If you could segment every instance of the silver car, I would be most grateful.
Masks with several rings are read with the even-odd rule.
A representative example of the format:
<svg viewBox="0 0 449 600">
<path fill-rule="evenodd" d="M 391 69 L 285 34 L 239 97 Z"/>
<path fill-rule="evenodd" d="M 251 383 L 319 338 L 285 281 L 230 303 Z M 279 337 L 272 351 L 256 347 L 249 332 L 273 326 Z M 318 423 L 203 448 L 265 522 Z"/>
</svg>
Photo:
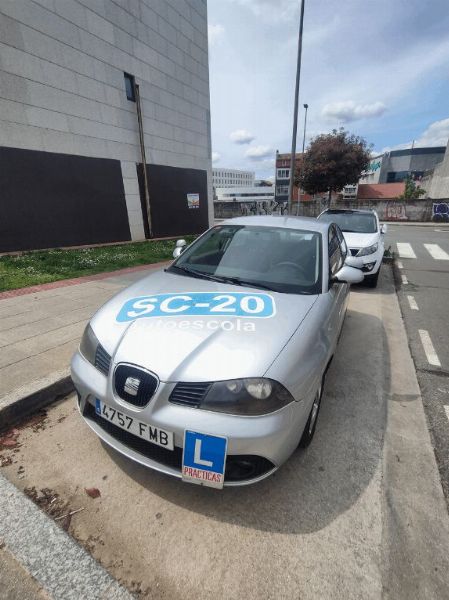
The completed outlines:
<svg viewBox="0 0 449 600">
<path fill-rule="evenodd" d="M 109 300 L 93 317 L 72 360 L 72 378 L 78 394 L 79 409 L 86 422 L 103 441 L 136 462 L 190 482 L 215 487 L 243 485 L 259 481 L 277 470 L 299 446 L 306 447 L 314 435 L 326 371 L 335 351 L 348 301 L 349 284 L 361 281 L 364 276 L 349 253 L 338 225 L 306 218 L 261 216 L 230 219 L 208 230 L 188 247 L 179 240 L 174 254 L 177 258 L 167 269 L 150 274 Z"/>
</svg>

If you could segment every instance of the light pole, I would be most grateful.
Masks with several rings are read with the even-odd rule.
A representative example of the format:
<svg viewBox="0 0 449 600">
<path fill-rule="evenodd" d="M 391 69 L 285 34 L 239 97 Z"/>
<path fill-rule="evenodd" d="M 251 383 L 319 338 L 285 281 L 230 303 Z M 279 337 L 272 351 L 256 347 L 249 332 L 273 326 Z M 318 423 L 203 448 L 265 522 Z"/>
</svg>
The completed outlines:
<svg viewBox="0 0 449 600">
<path fill-rule="evenodd" d="M 305 0 L 301 0 L 300 17 L 298 41 L 297 69 L 296 76 L 294 110 L 291 156 L 290 167 L 290 175 L 288 199 L 288 212 L 290 215 L 292 205 L 294 181 L 296 158 L 296 145 L 297 129 L 298 111 L 299 91 L 301 64 L 303 31 L 304 9 Z"/>
<path fill-rule="evenodd" d="M 307 118 L 308 104 L 304 104 L 305 113 L 304 124 L 303 138 L 302 151 L 302 168 L 304 168 L 305 156 L 305 146 L 306 130 Z M 299 186 L 298 189 L 298 197 L 296 214 L 298 217 L 299 213 L 299 208 L 301 192 L 301 188 Z"/>
</svg>

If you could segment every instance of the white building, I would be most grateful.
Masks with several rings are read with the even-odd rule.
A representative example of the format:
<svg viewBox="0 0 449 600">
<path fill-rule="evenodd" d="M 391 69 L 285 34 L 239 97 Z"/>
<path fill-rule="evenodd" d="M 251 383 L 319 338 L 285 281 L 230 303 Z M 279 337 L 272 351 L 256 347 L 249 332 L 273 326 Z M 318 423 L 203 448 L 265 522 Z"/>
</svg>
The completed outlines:
<svg viewBox="0 0 449 600">
<path fill-rule="evenodd" d="M 442 199 L 449 200 L 449 140 L 448 142 L 446 150 L 443 162 L 442 162 L 434 168 L 432 174 L 423 181 L 423 187 L 426 189 L 428 197 L 434 199 Z"/>
<path fill-rule="evenodd" d="M 216 202 L 246 202 L 250 203 L 259 202 L 266 202 L 270 203 L 274 201 L 275 195 L 275 190 L 274 186 L 246 186 L 248 187 L 218 188 L 215 190 L 216 194 Z"/>
<path fill-rule="evenodd" d="M 207 20 L 207 0 L 63 0 L 17 0 L 0 2 L 1 41 L 0 82 L 0 251 L 144 239 L 150 235 L 146 209 L 148 191 L 153 237 L 203 232 L 213 220 Z M 148 180 L 143 177 L 142 156 L 146 158 Z M 138 92 L 141 100 L 141 126 L 138 119 Z M 144 142 L 142 153 L 140 133 Z"/>
<path fill-rule="evenodd" d="M 254 186 L 255 176 L 255 172 L 223 168 L 213 168 L 213 187 L 217 189 L 218 188 L 249 186 Z"/>
<path fill-rule="evenodd" d="M 375 184 L 379 183 L 382 165 L 383 158 L 383 154 L 371 158 L 369 166 L 367 170 L 363 172 L 358 183 L 363 184 Z"/>
</svg>

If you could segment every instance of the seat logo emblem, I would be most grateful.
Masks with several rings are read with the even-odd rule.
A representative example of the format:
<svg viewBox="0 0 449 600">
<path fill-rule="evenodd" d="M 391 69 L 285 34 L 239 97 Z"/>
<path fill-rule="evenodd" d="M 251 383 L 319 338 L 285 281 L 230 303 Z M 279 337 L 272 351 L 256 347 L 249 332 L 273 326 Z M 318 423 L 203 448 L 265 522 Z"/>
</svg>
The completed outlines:
<svg viewBox="0 0 449 600">
<path fill-rule="evenodd" d="M 127 378 L 124 385 L 124 392 L 128 394 L 133 396 L 137 396 L 139 388 L 140 383 L 141 383 L 139 379 L 137 378 L 131 377 L 127 377 Z"/>
</svg>

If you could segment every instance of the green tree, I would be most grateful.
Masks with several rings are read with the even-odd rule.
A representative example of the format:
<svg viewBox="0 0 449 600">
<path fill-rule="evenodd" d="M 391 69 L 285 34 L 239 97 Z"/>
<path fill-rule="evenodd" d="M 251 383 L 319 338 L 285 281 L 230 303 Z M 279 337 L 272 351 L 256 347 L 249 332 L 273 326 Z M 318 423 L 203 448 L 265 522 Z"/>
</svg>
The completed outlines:
<svg viewBox="0 0 449 600">
<path fill-rule="evenodd" d="M 417 186 L 416 184 L 410 176 L 408 176 L 405 181 L 405 187 L 404 192 L 396 197 L 397 200 L 404 200 L 419 199 L 419 197 L 425 194 L 425 190 Z"/>
<path fill-rule="evenodd" d="M 349 133 L 343 127 L 338 130 L 334 129 L 331 133 L 319 135 L 312 140 L 302 162 L 295 179 L 295 184 L 311 194 L 327 191 L 330 199 L 332 191 L 337 192 L 343 189 L 345 185 L 357 183 L 363 171 L 369 167 L 371 147 L 364 138 Z"/>
</svg>

